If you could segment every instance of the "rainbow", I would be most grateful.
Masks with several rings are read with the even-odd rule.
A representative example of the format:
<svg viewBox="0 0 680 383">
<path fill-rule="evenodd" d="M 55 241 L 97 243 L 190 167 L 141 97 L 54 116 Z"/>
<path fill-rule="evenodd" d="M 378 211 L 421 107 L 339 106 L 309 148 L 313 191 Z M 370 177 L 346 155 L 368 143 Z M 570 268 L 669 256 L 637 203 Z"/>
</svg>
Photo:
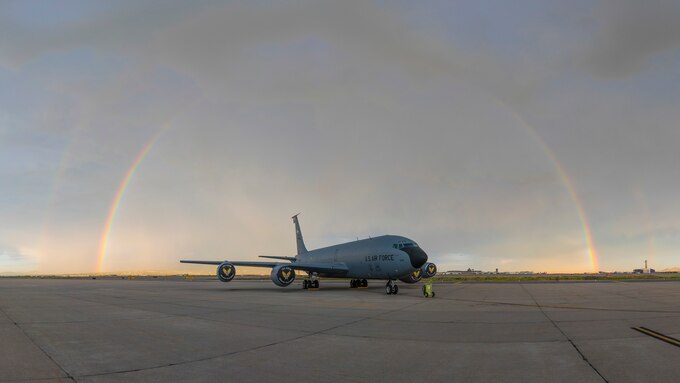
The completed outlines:
<svg viewBox="0 0 680 383">
<path fill-rule="evenodd" d="M 578 217 L 583 229 L 585 242 L 587 247 L 587 253 L 590 259 L 591 266 L 593 272 L 599 272 L 599 262 L 597 253 L 593 238 L 591 227 L 581 200 L 566 169 L 559 161 L 554 153 L 547 144 L 532 126 L 528 124 L 524 118 L 520 114 L 500 100 L 496 100 L 505 110 L 509 111 L 515 119 L 534 139 L 538 143 L 545 155 L 549 158 L 560 177 L 563 184 L 575 205 Z"/>
<path fill-rule="evenodd" d="M 121 201 L 126 189 L 139 166 L 143 161 L 165 129 L 160 129 L 143 147 L 141 151 L 137 155 L 129 168 L 128 168 L 117 189 L 111 205 L 108 211 L 101 237 L 99 246 L 96 266 L 96 270 L 98 273 L 102 272 L 102 267 L 109 241 L 112 225 Z"/>
<path fill-rule="evenodd" d="M 590 224 L 581 200 L 565 167 L 561 164 L 552 150 L 537 132 L 519 113 L 499 99 L 495 99 L 502 108 L 508 111 L 519 124 L 539 145 L 558 173 L 565 188 L 576 206 L 577 215 L 581 224 L 589 258 L 593 272 L 597 272 L 599 268 L 599 262 Z M 166 130 L 167 126 L 158 131 L 143 147 L 137 155 L 125 174 L 118 187 L 107 215 L 99 246 L 96 268 L 96 272 L 101 272 L 107 249 L 112 225 L 123 196 L 128 185 L 135 172 L 148 154 L 162 133 Z"/>
</svg>

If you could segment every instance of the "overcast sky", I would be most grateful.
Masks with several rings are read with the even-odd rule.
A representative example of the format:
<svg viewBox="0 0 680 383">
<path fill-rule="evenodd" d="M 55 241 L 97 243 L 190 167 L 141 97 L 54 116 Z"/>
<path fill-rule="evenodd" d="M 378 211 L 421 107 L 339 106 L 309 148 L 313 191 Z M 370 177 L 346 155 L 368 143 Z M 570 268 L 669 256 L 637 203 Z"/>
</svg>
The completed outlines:
<svg viewBox="0 0 680 383">
<path fill-rule="evenodd" d="M 129 179 L 112 223 L 101 271 L 213 272 L 210 267 L 178 265 L 179 258 L 248 260 L 260 254 L 293 255 L 295 234 L 289 217 L 298 211 L 308 249 L 388 233 L 416 239 L 441 270 L 460 269 L 557 271 L 632 270 L 648 259 L 656 270 L 680 266 L 680 6 L 679 0 L 624 1 L 276 1 L 221 2 L 200 1 L 21 1 L 0 1 L 0 273 L 94 273 L 108 217 L 118 189 L 145 146 L 149 150 Z M 590 253 L 597 255 L 599 267 L 593 265 Z"/>
</svg>

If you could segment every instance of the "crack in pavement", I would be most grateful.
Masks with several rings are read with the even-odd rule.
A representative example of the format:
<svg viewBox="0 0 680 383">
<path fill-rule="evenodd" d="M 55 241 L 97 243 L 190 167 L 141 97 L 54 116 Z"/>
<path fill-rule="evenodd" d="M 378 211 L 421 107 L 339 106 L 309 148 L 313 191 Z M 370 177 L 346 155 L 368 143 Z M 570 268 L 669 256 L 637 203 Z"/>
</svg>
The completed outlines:
<svg viewBox="0 0 680 383">
<path fill-rule="evenodd" d="M 523 284 L 519 284 L 525 292 L 535 303 L 536 307 L 538 307 L 541 312 L 552 324 L 568 341 L 572 346 L 578 353 L 582 358 L 590 367 L 604 382 L 609 383 L 609 382 L 597 369 L 588 359 L 573 341 L 557 324 L 557 323 L 550 318 L 540 305 L 535 298 L 526 288 Z"/>
<path fill-rule="evenodd" d="M 102 373 L 80 375 L 77 377 L 82 378 L 102 376 L 121 374 L 126 373 L 144 371 L 194 363 L 222 358 L 247 352 L 254 351 L 274 346 L 288 342 L 296 341 L 305 338 L 324 333 L 339 328 L 382 316 L 418 305 L 424 303 L 423 301 L 414 303 L 395 309 L 358 319 L 348 322 L 333 326 L 317 331 L 305 334 L 299 336 L 245 349 L 196 359 L 148 367 L 115 371 Z"/>
<path fill-rule="evenodd" d="M 24 329 L 15 321 L 0 307 L 0 312 L 16 326 L 27 339 L 37 348 L 53 363 L 63 372 L 65 376 L 50 378 L 51 379 L 69 379 L 75 382 L 77 381 L 66 369 L 53 359 L 51 355 L 44 350 L 32 337 L 28 335 Z"/>
</svg>

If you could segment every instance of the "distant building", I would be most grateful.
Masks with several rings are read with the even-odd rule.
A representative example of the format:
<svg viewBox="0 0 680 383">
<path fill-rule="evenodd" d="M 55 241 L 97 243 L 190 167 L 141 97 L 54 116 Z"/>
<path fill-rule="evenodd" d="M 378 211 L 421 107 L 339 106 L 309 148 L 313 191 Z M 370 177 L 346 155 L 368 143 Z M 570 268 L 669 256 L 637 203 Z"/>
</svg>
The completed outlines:
<svg viewBox="0 0 680 383">
<path fill-rule="evenodd" d="M 648 274 L 655 273 L 655 270 L 650 268 L 648 268 L 647 260 L 645 260 L 644 263 L 644 268 L 640 269 L 634 269 L 633 272 L 635 274 Z"/>
<path fill-rule="evenodd" d="M 446 275 L 476 275 L 484 273 L 483 271 L 479 270 L 475 270 L 471 268 L 466 269 L 468 270 L 450 270 L 443 273 L 441 274 Z"/>
</svg>

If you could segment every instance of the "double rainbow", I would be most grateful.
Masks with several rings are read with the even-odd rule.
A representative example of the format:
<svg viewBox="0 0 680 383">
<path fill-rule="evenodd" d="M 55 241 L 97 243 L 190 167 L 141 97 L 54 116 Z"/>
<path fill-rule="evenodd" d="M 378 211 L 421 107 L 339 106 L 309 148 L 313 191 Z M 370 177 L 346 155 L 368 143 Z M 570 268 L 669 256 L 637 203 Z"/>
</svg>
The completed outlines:
<svg viewBox="0 0 680 383">
<path fill-rule="evenodd" d="M 582 202 L 565 167 L 560 163 L 555 154 L 532 126 L 528 124 L 524 118 L 512 108 L 501 101 L 497 100 L 504 110 L 508 111 L 519 124 L 539 145 L 544 153 L 549 159 L 559 175 L 564 186 L 575 205 L 578 218 L 582 227 L 587 252 L 593 272 L 597 272 L 599 268 L 598 257 L 593 238 L 591 227 Z M 101 237 L 97 258 L 96 271 L 101 273 L 109 241 L 112 226 L 124 194 L 133 176 L 167 126 L 158 131 L 143 147 L 125 173 L 117 189 L 107 215 Z"/>
</svg>

